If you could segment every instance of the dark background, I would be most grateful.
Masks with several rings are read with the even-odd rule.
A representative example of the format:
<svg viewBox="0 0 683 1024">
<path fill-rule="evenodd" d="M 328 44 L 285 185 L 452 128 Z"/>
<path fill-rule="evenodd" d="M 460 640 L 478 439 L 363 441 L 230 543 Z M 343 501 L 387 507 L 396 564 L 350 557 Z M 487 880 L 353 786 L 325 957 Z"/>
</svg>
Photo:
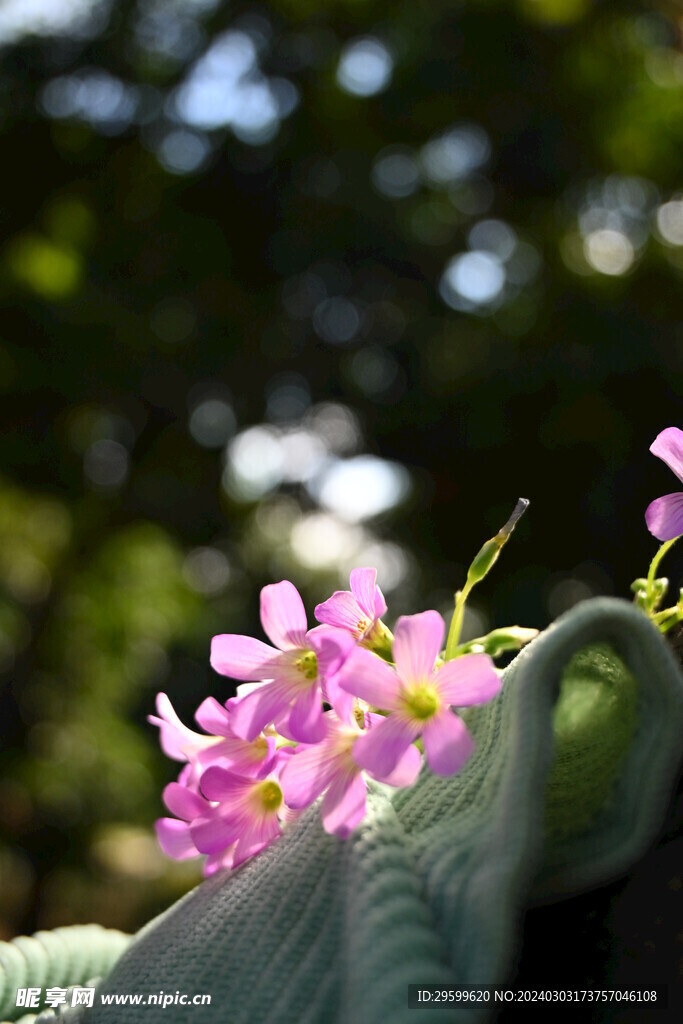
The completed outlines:
<svg viewBox="0 0 683 1024">
<path fill-rule="evenodd" d="M 678 5 L 570 0 L 384 2 L 277 0 L 264 4 L 194 0 L 46 3 L 43 21 L 11 0 L 0 11 L 0 121 L 3 143 L 0 272 L 0 652 L 3 743 L 0 935 L 92 919 L 132 931 L 198 879 L 199 866 L 166 862 L 152 838 L 162 784 L 174 776 L 145 720 L 158 689 L 168 692 L 186 721 L 205 694 L 227 698 L 230 686 L 207 668 L 209 637 L 219 631 L 258 633 L 258 591 L 265 583 L 289 577 L 311 606 L 345 583 L 352 565 L 376 564 L 390 605 L 388 619 L 429 606 L 446 612 L 470 558 L 524 495 L 532 505 L 493 574 L 477 592 L 465 627 L 470 636 L 505 623 L 542 627 L 569 606 L 596 593 L 624 595 L 657 549 L 642 519 L 648 501 L 677 487 L 671 473 L 647 451 L 658 431 L 679 422 L 683 245 L 683 47 Z M 665 569 L 676 584 L 682 560 L 673 553 Z"/>
</svg>

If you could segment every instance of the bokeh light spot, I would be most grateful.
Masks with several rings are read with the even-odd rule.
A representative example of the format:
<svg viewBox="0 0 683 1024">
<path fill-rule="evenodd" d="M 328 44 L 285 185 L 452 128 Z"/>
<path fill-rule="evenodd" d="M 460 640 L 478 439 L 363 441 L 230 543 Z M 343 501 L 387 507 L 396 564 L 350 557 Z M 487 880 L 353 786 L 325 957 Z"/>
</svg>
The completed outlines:
<svg viewBox="0 0 683 1024">
<path fill-rule="evenodd" d="M 302 566 L 313 569 L 330 568 L 340 564 L 346 557 L 349 551 L 357 548 L 362 535 L 358 529 L 334 516 L 324 512 L 315 512 L 299 518 L 294 522 L 290 536 L 290 542 L 293 553 Z"/>
<path fill-rule="evenodd" d="M 66 298 L 74 293 L 81 283 L 82 263 L 79 254 L 37 235 L 24 235 L 14 240 L 10 247 L 9 254 L 10 267 L 16 279 L 44 298 L 52 300 Z"/>
<path fill-rule="evenodd" d="M 188 426 L 191 435 L 196 442 L 207 449 L 217 449 L 222 447 L 234 433 L 236 426 L 236 418 L 231 405 L 223 398 L 215 396 L 209 396 L 197 402 L 191 410 Z"/>
<path fill-rule="evenodd" d="M 443 274 L 440 284 L 440 292 L 445 302 L 454 309 L 467 311 L 487 306 L 501 297 L 505 283 L 505 271 L 498 257 L 486 252 L 476 251 L 459 255 L 449 262 Z"/>
<path fill-rule="evenodd" d="M 277 487 L 283 480 L 283 454 L 276 430 L 263 426 L 254 426 L 237 435 L 228 445 L 226 471 L 224 478 L 224 484 L 231 497 L 241 501 L 254 501 L 265 495 Z"/>
<path fill-rule="evenodd" d="M 68 35 L 78 38 L 88 37 L 104 27 L 110 4 L 109 0 L 3 0 L 0 10 L 0 44 L 11 43 L 27 35 Z"/>
<path fill-rule="evenodd" d="M 307 381 L 302 375 L 295 373 L 284 373 L 277 376 L 270 381 L 267 391 L 266 417 L 272 422 L 279 422 L 283 423 L 300 419 L 311 405 L 310 391 Z"/>
<path fill-rule="evenodd" d="M 624 274 L 632 267 L 635 257 L 634 248 L 632 242 L 623 232 L 607 228 L 594 231 L 587 235 L 584 241 L 584 254 L 587 262 L 592 268 L 600 273 L 611 276 L 619 276 Z"/>
<path fill-rule="evenodd" d="M 168 172 L 181 175 L 195 172 L 203 168 L 211 151 L 211 146 L 207 137 L 195 132 L 179 129 L 168 133 L 162 139 L 157 148 L 157 154 L 162 165 Z"/>
<path fill-rule="evenodd" d="M 230 581 L 231 573 L 229 561 L 222 551 L 212 547 L 198 547 L 188 553 L 183 564 L 182 571 L 184 577 L 192 589 L 201 594 L 208 596 L 214 596 L 224 591 Z"/>
<path fill-rule="evenodd" d="M 97 487 L 106 490 L 114 490 L 120 487 L 125 480 L 128 473 L 128 453 L 123 445 L 116 441 L 109 439 L 102 439 L 93 443 L 87 450 L 84 457 L 83 467 L 86 478 Z"/>
<path fill-rule="evenodd" d="M 411 487 L 409 473 L 402 465 L 368 455 L 361 455 L 350 459 L 334 461 L 308 485 L 311 493 L 322 506 L 345 521 L 353 523 L 374 517 L 400 504 L 409 494 Z"/>
<path fill-rule="evenodd" d="M 485 164 L 490 154 L 490 144 L 487 134 L 480 126 L 473 124 L 462 124 L 452 128 L 443 134 L 430 139 L 422 148 L 420 156 L 423 171 L 428 181 L 437 186 L 446 186 L 465 178 Z"/>
<path fill-rule="evenodd" d="M 381 151 L 375 160 L 372 170 L 372 182 L 377 191 L 386 197 L 395 199 L 407 197 L 415 193 L 420 184 L 420 171 L 418 162 L 411 150 L 404 147 L 390 147 Z"/>
<path fill-rule="evenodd" d="M 468 242 L 472 250 L 482 250 L 497 256 L 500 261 L 506 261 L 512 256 L 517 244 L 517 238 L 515 232 L 510 226 L 499 220 L 490 219 L 479 222 L 472 227 L 468 235 Z"/>
<path fill-rule="evenodd" d="M 683 199 L 674 199 L 661 205 L 657 211 L 656 222 L 659 233 L 664 241 L 673 246 L 683 246 Z"/>
<path fill-rule="evenodd" d="M 361 321 L 359 312 L 356 306 L 352 301 L 341 296 L 335 296 L 322 302 L 316 308 L 313 319 L 314 329 L 321 339 L 332 344 L 345 344 L 353 340 L 359 330 Z"/>
<path fill-rule="evenodd" d="M 384 43 L 373 37 L 355 39 L 345 46 L 341 53 L 337 70 L 337 81 L 345 91 L 359 97 L 369 97 L 382 92 L 389 84 L 393 71 L 393 58 Z"/>
<path fill-rule="evenodd" d="M 314 406 L 306 416 L 305 423 L 315 434 L 323 439 L 329 451 L 341 455 L 345 455 L 357 450 L 363 439 L 362 431 L 357 415 L 348 407 L 339 403 L 329 402 L 323 402 Z"/>
</svg>

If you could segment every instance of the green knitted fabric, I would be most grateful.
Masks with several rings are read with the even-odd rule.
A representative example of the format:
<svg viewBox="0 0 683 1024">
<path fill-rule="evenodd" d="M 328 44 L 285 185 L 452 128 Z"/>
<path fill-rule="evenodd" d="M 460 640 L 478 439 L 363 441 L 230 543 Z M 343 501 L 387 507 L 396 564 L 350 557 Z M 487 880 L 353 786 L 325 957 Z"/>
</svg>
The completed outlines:
<svg viewBox="0 0 683 1024">
<path fill-rule="evenodd" d="M 524 910 L 531 902 L 555 900 L 614 879 L 643 854 L 659 829 L 680 760 L 683 719 L 683 675 L 665 641 L 638 610 L 620 600 L 596 599 L 574 608 L 524 650 L 506 670 L 503 690 L 494 702 L 466 713 L 478 748 L 461 774 L 446 780 L 424 771 L 414 788 L 397 792 L 374 786 L 367 819 L 345 843 L 323 833 L 317 808 L 311 808 L 281 840 L 233 875 L 215 875 L 142 930 L 97 993 L 210 993 L 211 1007 L 98 1006 L 77 1019 L 92 1024 L 213 1024 L 258 1022 L 304 1024 L 410 1024 L 442 1018 L 476 1024 L 483 1016 L 473 1009 L 408 1010 L 408 983 L 502 984 L 507 980 Z"/>
<path fill-rule="evenodd" d="M 0 1016 L 3 1022 L 20 1018 L 24 1020 L 34 1019 L 29 1015 L 22 1017 L 25 1011 L 15 1005 L 17 989 L 21 987 L 62 987 L 82 983 L 93 977 L 100 977 L 108 972 L 131 941 L 131 937 L 112 929 L 104 929 L 97 925 L 87 925 L 58 928 L 50 931 L 41 931 L 30 937 L 19 937 L 10 942 L 0 943 Z"/>
</svg>

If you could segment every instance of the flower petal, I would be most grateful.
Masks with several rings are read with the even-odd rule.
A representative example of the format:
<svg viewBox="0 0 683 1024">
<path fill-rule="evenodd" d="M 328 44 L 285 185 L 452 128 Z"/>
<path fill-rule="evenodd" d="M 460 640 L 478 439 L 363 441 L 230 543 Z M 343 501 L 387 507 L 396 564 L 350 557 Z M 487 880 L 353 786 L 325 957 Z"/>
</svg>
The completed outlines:
<svg viewBox="0 0 683 1024">
<path fill-rule="evenodd" d="M 321 625 L 311 629 L 306 635 L 306 643 L 315 651 L 318 665 L 318 677 L 326 680 L 332 677 L 342 666 L 355 648 L 355 641 L 346 631 L 325 625 Z"/>
<path fill-rule="evenodd" d="M 189 822 L 206 814 L 209 809 L 207 803 L 201 796 L 192 792 L 185 786 L 172 782 L 165 787 L 163 793 L 163 800 L 168 810 L 178 818 Z"/>
<path fill-rule="evenodd" d="M 246 778 L 219 766 L 210 766 L 202 775 L 200 785 L 202 792 L 207 799 L 228 802 L 234 806 L 244 801 L 249 792 L 254 785 L 254 779 Z"/>
<path fill-rule="evenodd" d="M 230 724 L 230 714 L 227 708 L 221 704 L 213 697 L 207 697 L 200 705 L 195 713 L 195 720 L 206 732 L 213 736 L 233 736 Z"/>
<path fill-rule="evenodd" d="M 336 679 L 340 687 L 350 693 L 361 698 L 371 705 L 384 710 L 392 710 L 398 707 L 398 696 L 400 692 L 400 680 L 392 668 L 378 656 L 365 649 L 357 648 L 348 658 Z"/>
<path fill-rule="evenodd" d="M 387 607 L 382 594 L 376 584 L 377 570 L 373 568 L 355 568 L 350 575 L 350 582 L 351 590 L 365 616 L 372 621 L 386 613 Z"/>
<path fill-rule="evenodd" d="M 649 530 L 658 540 L 663 541 L 671 540 L 683 534 L 683 492 L 678 492 L 663 496 L 653 501 L 648 507 L 645 514 L 646 523 Z"/>
<path fill-rule="evenodd" d="M 233 867 L 234 852 L 234 848 L 231 847 L 226 850 L 219 853 L 208 856 L 204 866 L 204 876 L 208 878 L 213 874 L 220 870 L 229 869 Z"/>
<path fill-rule="evenodd" d="M 286 650 L 304 647 L 307 628 L 306 614 L 302 599 L 297 590 L 291 582 L 286 580 L 279 583 L 265 586 L 261 591 L 260 600 L 261 623 L 270 640 L 281 650 Z"/>
<path fill-rule="evenodd" d="M 321 807 L 323 826 L 326 832 L 346 839 L 352 831 L 364 818 L 366 810 L 366 784 L 361 771 L 341 773 L 335 777 L 325 795 Z"/>
<path fill-rule="evenodd" d="M 235 848 L 232 868 L 236 868 L 245 861 L 258 853 L 280 836 L 281 830 L 277 816 L 273 814 L 263 819 L 249 823 L 245 828 Z"/>
<path fill-rule="evenodd" d="M 272 678 L 272 664 L 279 655 L 279 651 L 257 639 L 243 635 L 229 634 L 223 634 L 212 637 L 210 663 L 216 672 L 238 680 L 251 681 L 258 681 Z"/>
<path fill-rule="evenodd" d="M 353 746 L 352 755 L 357 764 L 378 778 L 385 778 L 393 772 L 402 756 L 416 737 L 419 731 L 413 723 L 396 714 L 392 714 L 360 736 Z"/>
<path fill-rule="evenodd" d="M 308 748 L 296 751 L 282 770 L 279 779 L 285 802 L 290 808 L 297 809 L 307 807 L 321 794 L 335 774 L 337 758 L 331 750 L 329 744 L 323 741 Z"/>
<path fill-rule="evenodd" d="M 156 699 L 156 707 L 159 717 L 152 715 L 148 716 L 148 721 L 160 729 L 159 739 L 162 750 L 169 757 L 175 760 L 185 761 L 209 742 L 209 738 L 192 730 L 185 726 L 176 713 L 167 695 L 159 692 Z"/>
<path fill-rule="evenodd" d="M 449 710 L 444 710 L 427 722 L 422 733 L 427 763 L 434 773 L 443 776 L 451 776 L 461 769 L 474 751 L 474 742 L 463 721 L 455 714 Z"/>
<path fill-rule="evenodd" d="M 174 818 L 160 818 L 155 823 L 155 829 L 159 843 L 164 853 L 176 860 L 182 860 L 198 856 L 198 851 L 192 839 L 188 823 Z"/>
<path fill-rule="evenodd" d="M 323 603 L 316 605 L 314 613 L 317 620 L 322 623 L 347 630 L 355 636 L 358 632 L 358 623 L 365 617 L 354 595 L 347 591 L 336 591 Z"/>
<path fill-rule="evenodd" d="M 255 739 L 265 726 L 273 722 L 278 715 L 288 709 L 291 698 L 288 694 L 287 688 L 277 682 L 268 682 L 240 699 L 235 703 L 232 714 L 232 727 L 236 735 L 243 739 L 251 741 Z"/>
<path fill-rule="evenodd" d="M 234 737 L 228 737 L 220 740 L 198 752 L 194 757 L 194 763 L 202 772 L 215 763 L 239 774 L 252 777 L 259 773 L 265 761 L 271 759 L 275 751 L 275 737 L 265 737 L 266 748 L 262 751 L 255 746 L 255 741 L 251 742 Z"/>
<path fill-rule="evenodd" d="M 337 673 L 322 685 L 323 698 L 332 708 L 341 721 L 348 724 L 353 724 L 354 698 L 352 694 L 342 688 L 339 684 L 341 673 Z"/>
<path fill-rule="evenodd" d="M 216 816 L 211 818 L 199 819 L 190 826 L 190 832 L 194 843 L 198 851 L 205 854 L 213 854 L 218 853 L 234 843 L 239 837 L 243 827 L 243 822 L 238 818 L 224 818 Z"/>
<path fill-rule="evenodd" d="M 668 427 L 659 433 L 657 437 L 650 447 L 650 452 L 662 460 L 668 466 L 681 482 L 683 482 L 683 431 L 676 427 Z"/>
<path fill-rule="evenodd" d="M 496 696 L 502 687 L 502 680 L 495 668 L 493 661 L 487 654 L 474 653 L 465 655 L 447 662 L 436 671 L 433 681 L 440 695 L 451 705 L 462 707 L 484 703 Z"/>
<path fill-rule="evenodd" d="M 387 611 L 387 605 L 382 591 L 379 586 L 376 586 L 375 591 L 375 599 L 374 610 L 376 619 L 380 619 Z"/>
<path fill-rule="evenodd" d="M 386 777 L 378 778 L 378 781 L 384 782 L 395 787 L 403 788 L 413 785 L 422 767 L 422 757 L 417 747 L 412 742 L 405 752 L 398 761 L 393 771 Z"/>
<path fill-rule="evenodd" d="M 398 674 L 403 682 L 421 681 L 430 677 L 434 669 L 434 665 L 442 645 L 445 628 L 441 615 L 435 611 L 426 611 L 415 615 L 399 617 L 396 627 L 393 648 L 393 654 Z"/>
<path fill-rule="evenodd" d="M 294 703 L 288 720 L 289 730 L 296 741 L 306 743 L 319 743 L 324 737 L 326 733 L 325 721 L 323 715 L 322 699 L 319 686 L 315 684 L 300 695 Z"/>
</svg>

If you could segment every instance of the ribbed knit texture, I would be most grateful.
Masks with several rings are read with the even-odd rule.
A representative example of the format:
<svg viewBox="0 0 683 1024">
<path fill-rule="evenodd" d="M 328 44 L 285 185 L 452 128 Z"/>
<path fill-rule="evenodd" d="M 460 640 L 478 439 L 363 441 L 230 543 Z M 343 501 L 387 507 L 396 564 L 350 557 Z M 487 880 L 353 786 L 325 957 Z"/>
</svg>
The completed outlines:
<svg viewBox="0 0 683 1024">
<path fill-rule="evenodd" d="M 97 993 L 210 993 L 211 1007 L 97 1006 L 86 1013 L 68 1011 L 58 1019 L 73 1024 L 254 1024 L 266 1020 L 271 1024 L 412 1024 L 439 1019 L 476 1024 L 486 1017 L 473 1009 L 408 1010 L 408 983 L 500 984 L 506 981 L 519 939 L 522 912 L 530 903 L 561 898 L 616 878 L 646 851 L 661 823 L 680 761 L 683 720 L 683 675 L 666 642 L 639 611 L 624 602 L 598 598 L 574 608 L 523 651 L 506 670 L 504 688 L 496 700 L 465 715 L 477 742 L 476 753 L 460 775 L 444 780 L 424 771 L 414 788 L 397 792 L 374 785 L 367 819 L 345 843 L 323 833 L 317 806 L 307 811 L 286 836 L 233 875 L 220 874 L 208 880 L 141 931 Z"/>
<path fill-rule="evenodd" d="M 17 988 L 40 987 L 63 987 L 84 982 L 93 977 L 100 977 L 108 972 L 131 941 L 131 937 L 113 929 L 105 929 L 96 924 L 58 928 L 51 931 L 41 931 L 30 937 L 18 937 L 10 942 L 0 943 L 0 1016 L 1 1020 L 32 1020 L 36 1014 L 21 1016 L 26 1012 L 16 1005 Z"/>
</svg>

